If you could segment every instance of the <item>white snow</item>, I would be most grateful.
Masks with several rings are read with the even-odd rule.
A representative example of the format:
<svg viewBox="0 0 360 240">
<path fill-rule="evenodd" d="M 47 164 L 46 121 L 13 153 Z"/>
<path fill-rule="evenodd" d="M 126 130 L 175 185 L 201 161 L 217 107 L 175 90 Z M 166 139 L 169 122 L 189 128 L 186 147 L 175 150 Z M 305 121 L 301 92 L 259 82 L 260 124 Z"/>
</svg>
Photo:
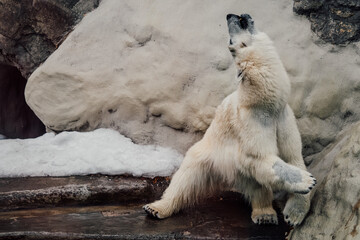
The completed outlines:
<svg viewBox="0 0 360 240">
<path fill-rule="evenodd" d="M 130 139 L 123 136 L 116 131 L 108 129 L 98 129 L 92 132 L 63 132 L 59 134 L 47 133 L 40 137 L 33 139 L 19 140 L 21 139 L 7 139 L 0 141 L 0 177 L 48 176 L 57 176 L 80 175 L 101 173 L 102 174 L 130 174 L 134 176 L 145 176 L 149 177 L 160 176 L 169 176 L 180 166 L 183 156 L 173 149 L 150 145 L 138 145 L 133 143 Z"/>
<path fill-rule="evenodd" d="M 6 136 L 5 136 L 1 134 L 0 135 L 0 140 L 6 139 Z"/>
</svg>

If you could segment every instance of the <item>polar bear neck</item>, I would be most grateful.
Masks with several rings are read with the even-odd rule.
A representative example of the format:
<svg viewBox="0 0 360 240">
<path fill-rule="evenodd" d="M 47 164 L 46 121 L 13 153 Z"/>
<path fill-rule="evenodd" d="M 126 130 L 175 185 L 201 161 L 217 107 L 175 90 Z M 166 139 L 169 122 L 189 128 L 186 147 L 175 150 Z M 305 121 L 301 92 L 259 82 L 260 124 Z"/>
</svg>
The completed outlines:
<svg viewBox="0 0 360 240">
<path fill-rule="evenodd" d="M 290 82 L 284 67 L 271 41 L 265 33 L 259 33 L 255 35 L 251 46 L 239 49 L 239 53 L 235 58 L 235 64 L 241 74 L 239 74 L 240 80 L 238 90 L 241 104 L 249 107 L 253 107 L 271 109 L 275 111 L 282 109 L 286 105 L 290 92 Z"/>
</svg>

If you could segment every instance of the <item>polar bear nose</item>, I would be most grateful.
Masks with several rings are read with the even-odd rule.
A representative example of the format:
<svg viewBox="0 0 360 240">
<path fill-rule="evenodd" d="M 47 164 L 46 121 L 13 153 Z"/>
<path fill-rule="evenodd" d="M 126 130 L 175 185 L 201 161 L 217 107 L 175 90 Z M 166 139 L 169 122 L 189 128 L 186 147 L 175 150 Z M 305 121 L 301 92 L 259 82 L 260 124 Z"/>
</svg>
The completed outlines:
<svg viewBox="0 0 360 240">
<path fill-rule="evenodd" d="M 242 30 L 246 30 L 248 26 L 248 19 L 249 19 L 247 14 L 243 14 L 240 16 L 233 14 L 228 14 L 227 17 L 228 26 L 231 28 L 235 28 L 233 30 L 233 32 L 236 28 L 238 33 L 240 31 Z"/>
<path fill-rule="evenodd" d="M 226 19 L 228 20 L 233 17 L 237 19 L 238 20 L 239 20 L 239 16 L 234 14 L 227 14 Z"/>
</svg>

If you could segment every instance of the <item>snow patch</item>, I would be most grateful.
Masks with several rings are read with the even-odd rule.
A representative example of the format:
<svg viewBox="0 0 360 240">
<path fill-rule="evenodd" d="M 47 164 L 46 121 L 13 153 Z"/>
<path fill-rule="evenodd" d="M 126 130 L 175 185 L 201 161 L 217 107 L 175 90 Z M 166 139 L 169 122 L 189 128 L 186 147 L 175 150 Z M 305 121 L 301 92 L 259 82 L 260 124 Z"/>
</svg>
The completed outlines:
<svg viewBox="0 0 360 240">
<path fill-rule="evenodd" d="M 0 177 L 50 176 L 86 175 L 99 173 L 104 174 L 130 174 L 134 176 L 145 176 L 149 177 L 160 176 L 169 176 L 180 166 L 183 156 L 173 149 L 161 147 L 153 145 L 139 145 L 135 144 L 128 138 L 111 129 L 98 129 L 92 132 L 63 132 L 59 134 L 47 133 L 40 137 L 32 139 L 20 140 L 22 139 L 5 139 L 0 142 Z"/>
</svg>

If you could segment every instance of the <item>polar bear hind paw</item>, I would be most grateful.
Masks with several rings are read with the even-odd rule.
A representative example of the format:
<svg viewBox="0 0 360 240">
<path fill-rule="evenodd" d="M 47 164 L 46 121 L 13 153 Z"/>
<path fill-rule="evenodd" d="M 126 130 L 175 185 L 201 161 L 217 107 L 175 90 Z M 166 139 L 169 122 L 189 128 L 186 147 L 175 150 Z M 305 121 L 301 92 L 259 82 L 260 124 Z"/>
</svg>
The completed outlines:
<svg viewBox="0 0 360 240">
<path fill-rule="evenodd" d="M 143 207 L 143 208 L 147 214 L 151 217 L 158 219 L 163 219 L 169 216 L 165 214 L 164 215 L 160 209 L 156 207 L 152 204 L 148 204 L 144 206 Z"/>
<path fill-rule="evenodd" d="M 263 215 L 259 215 L 252 219 L 254 223 L 261 225 L 262 224 L 273 224 L 277 225 L 278 224 L 278 220 L 276 215 L 262 214 Z"/>
<path fill-rule="evenodd" d="M 294 227 L 300 225 L 302 221 L 305 216 L 306 215 L 298 214 L 294 215 L 294 214 L 289 213 L 289 215 L 285 215 L 284 218 L 284 220 L 289 226 Z"/>
<path fill-rule="evenodd" d="M 285 222 L 289 225 L 294 227 L 300 225 L 306 216 L 308 212 L 310 207 L 310 203 L 309 196 L 301 195 L 295 195 L 288 200 L 283 211 L 284 219 Z"/>
<path fill-rule="evenodd" d="M 143 207 L 143 208 L 147 214 L 151 217 L 153 217 L 157 219 L 161 219 L 161 217 L 159 215 L 159 211 L 157 211 L 154 207 L 153 209 L 150 205 L 146 205 L 144 206 Z"/>
<path fill-rule="evenodd" d="M 278 223 L 278 219 L 275 210 L 268 208 L 270 209 L 259 209 L 253 210 L 252 217 L 251 215 L 252 221 L 256 224 L 260 224 L 258 225 L 265 224 L 273 224 L 277 225 Z"/>
</svg>

